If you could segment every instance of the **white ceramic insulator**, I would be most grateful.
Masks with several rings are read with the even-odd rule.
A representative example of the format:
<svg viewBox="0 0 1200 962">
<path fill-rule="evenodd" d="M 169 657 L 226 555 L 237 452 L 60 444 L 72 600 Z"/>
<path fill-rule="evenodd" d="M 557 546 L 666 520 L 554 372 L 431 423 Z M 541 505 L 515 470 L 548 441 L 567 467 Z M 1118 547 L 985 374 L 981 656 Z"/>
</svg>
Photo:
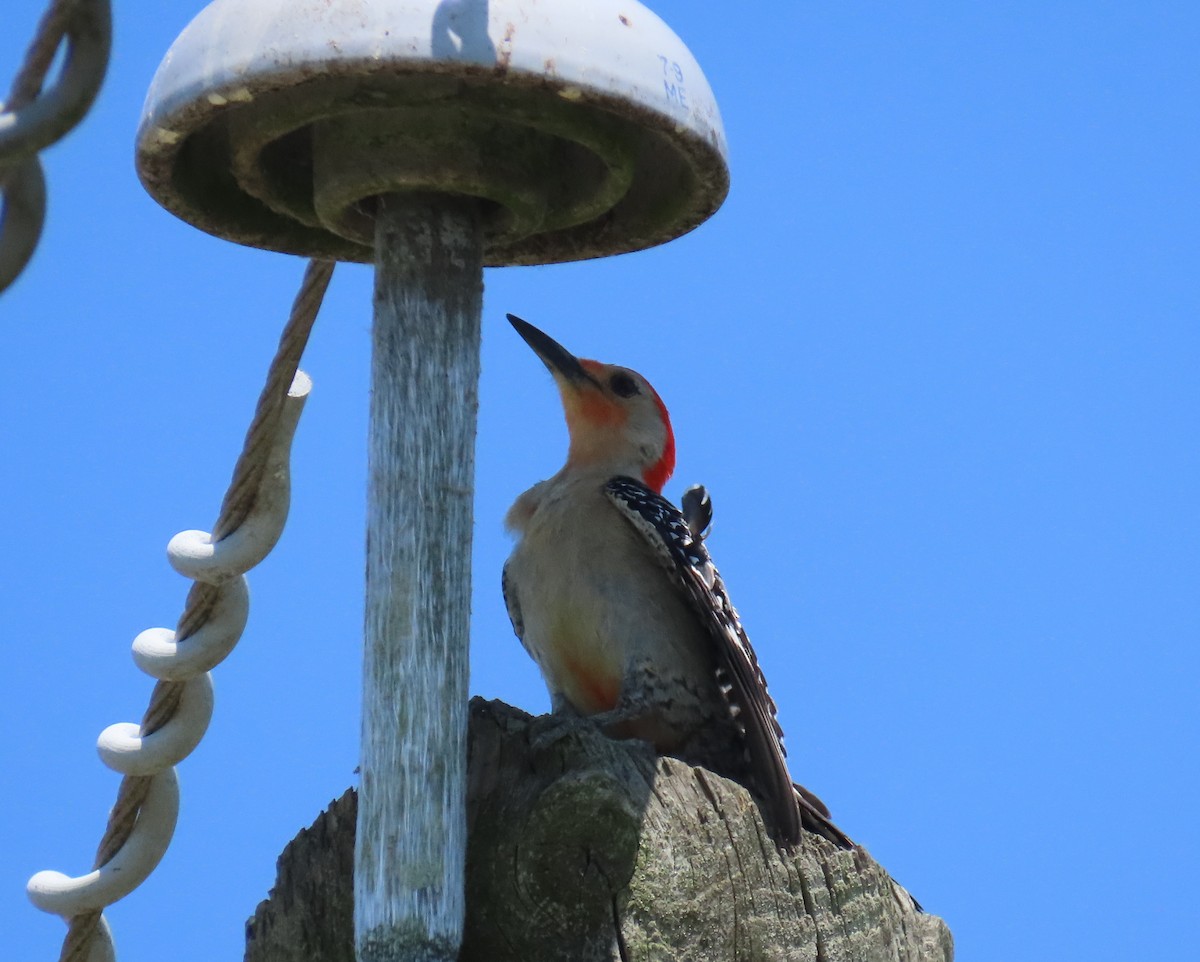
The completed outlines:
<svg viewBox="0 0 1200 962">
<path fill-rule="evenodd" d="M 179 804 L 179 785 L 174 769 L 167 769 L 154 776 L 130 838 L 107 864 L 85 875 L 73 878 L 57 871 L 40 871 L 27 882 L 27 894 L 35 906 L 44 911 L 66 917 L 102 909 L 128 894 L 142 882 L 157 865 L 169 844 L 176 824 Z"/>
<path fill-rule="evenodd" d="M 219 542 L 213 543 L 208 532 L 193 530 L 178 533 L 168 544 L 168 559 L 176 571 L 188 578 L 212 584 L 218 584 L 242 574 L 259 563 L 276 544 L 285 524 L 290 503 L 290 450 L 299 418 L 311 386 L 311 380 L 303 371 L 298 371 L 283 405 L 275 441 L 268 454 L 261 486 L 250 514 L 237 529 Z"/>
<path fill-rule="evenodd" d="M 125 775 L 143 776 L 152 775 L 181 761 L 193 751 L 207 730 L 213 711 L 213 687 L 210 674 L 204 673 L 185 682 L 176 712 L 165 725 L 149 735 L 142 736 L 140 725 L 133 723 L 117 723 L 106 728 L 99 737 L 97 747 L 102 762 L 111 769 Z"/>
<path fill-rule="evenodd" d="M 247 622 L 249 609 L 248 583 L 243 576 L 222 583 L 217 589 L 218 595 L 208 621 L 190 636 L 177 643 L 175 631 L 165 628 L 151 628 L 140 633 L 133 641 L 133 659 L 140 669 L 155 678 L 168 681 L 181 681 L 212 669 L 227 657 L 239 640 Z"/>
</svg>

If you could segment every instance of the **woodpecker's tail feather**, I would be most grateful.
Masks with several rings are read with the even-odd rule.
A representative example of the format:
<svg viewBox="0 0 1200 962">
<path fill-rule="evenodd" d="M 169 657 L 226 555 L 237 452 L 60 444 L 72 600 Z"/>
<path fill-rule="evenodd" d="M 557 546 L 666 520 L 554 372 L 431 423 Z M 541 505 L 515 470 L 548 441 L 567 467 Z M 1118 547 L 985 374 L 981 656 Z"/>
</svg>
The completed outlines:
<svg viewBox="0 0 1200 962">
<path fill-rule="evenodd" d="M 804 800 L 822 816 L 827 819 L 831 818 L 831 814 L 827 806 L 817 795 L 798 783 L 792 782 L 793 788 L 802 799 Z"/>
<path fill-rule="evenodd" d="M 797 783 L 793 783 L 801 815 L 801 824 L 806 831 L 821 836 L 843 849 L 852 849 L 856 847 L 854 842 L 832 822 L 828 808 L 819 797 Z"/>
<path fill-rule="evenodd" d="M 703 485 L 697 484 L 688 488 L 684 493 L 681 500 L 681 510 L 687 525 L 694 539 L 702 542 L 709 536 L 713 521 L 713 505 L 707 489 Z"/>
</svg>

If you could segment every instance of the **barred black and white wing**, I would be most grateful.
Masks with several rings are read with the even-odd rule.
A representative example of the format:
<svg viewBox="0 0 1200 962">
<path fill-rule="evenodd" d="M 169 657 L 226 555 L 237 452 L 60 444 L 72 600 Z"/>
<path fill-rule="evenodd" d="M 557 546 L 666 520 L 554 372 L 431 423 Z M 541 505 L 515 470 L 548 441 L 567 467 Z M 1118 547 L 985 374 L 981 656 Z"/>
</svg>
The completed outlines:
<svg viewBox="0 0 1200 962">
<path fill-rule="evenodd" d="M 780 839 L 789 846 L 799 841 L 801 829 L 801 806 L 788 771 L 776 707 L 753 649 L 717 571 L 692 521 L 664 498 L 633 478 L 615 477 L 605 484 L 605 493 L 617 509 L 643 537 L 647 545 L 688 601 L 713 641 L 718 683 L 744 741 L 755 789 L 767 805 Z"/>
<path fill-rule="evenodd" d="M 524 623 L 519 603 L 514 589 L 510 582 L 509 571 L 509 564 L 507 560 L 502 570 L 501 586 L 504 602 L 515 634 L 527 651 L 529 650 L 524 639 Z"/>
</svg>

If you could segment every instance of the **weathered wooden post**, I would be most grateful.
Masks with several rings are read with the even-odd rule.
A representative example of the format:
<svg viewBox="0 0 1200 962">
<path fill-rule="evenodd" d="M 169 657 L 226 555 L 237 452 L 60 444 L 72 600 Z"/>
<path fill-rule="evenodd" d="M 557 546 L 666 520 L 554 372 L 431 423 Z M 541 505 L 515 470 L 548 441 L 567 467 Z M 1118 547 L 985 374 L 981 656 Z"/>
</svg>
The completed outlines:
<svg viewBox="0 0 1200 962">
<path fill-rule="evenodd" d="M 796 852 L 781 852 L 771 843 L 755 802 L 741 786 L 670 758 L 657 758 L 644 742 L 610 740 L 585 723 L 564 736 L 548 717 L 533 719 L 504 704 L 471 702 L 469 737 L 467 912 L 460 962 L 767 962 L 952 962 L 951 934 L 940 918 L 921 912 L 911 898 L 864 849 L 842 850 L 818 836 L 806 834 Z M 245 962 L 349 962 L 353 961 L 352 878 L 356 797 L 348 790 L 282 852 L 275 888 L 248 923 Z"/>
<path fill-rule="evenodd" d="M 158 202 L 194 225 L 238 242 L 307 256 L 375 263 L 377 273 L 371 408 L 362 774 L 354 865 L 355 943 L 359 960 L 453 959 L 461 945 L 465 888 L 468 598 L 482 267 L 570 261 L 636 250 L 667 241 L 697 226 L 721 204 L 728 186 L 723 129 L 708 83 L 684 45 L 652 12 L 630 0 L 215 0 L 178 37 L 155 77 L 138 137 L 138 170 Z"/>
</svg>

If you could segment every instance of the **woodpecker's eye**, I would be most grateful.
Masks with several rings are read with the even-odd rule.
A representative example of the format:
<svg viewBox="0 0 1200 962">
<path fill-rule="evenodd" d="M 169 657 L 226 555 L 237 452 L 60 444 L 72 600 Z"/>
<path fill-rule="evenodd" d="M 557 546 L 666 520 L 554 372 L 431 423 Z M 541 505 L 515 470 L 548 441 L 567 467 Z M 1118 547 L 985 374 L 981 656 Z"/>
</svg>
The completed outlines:
<svg viewBox="0 0 1200 962">
<path fill-rule="evenodd" d="M 622 372 L 618 372 L 610 378 L 610 386 L 614 393 L 623 398 L 627 398 L 639 393 L 639 389 L 635 381 L 629 374 Z"/>
</svg>

